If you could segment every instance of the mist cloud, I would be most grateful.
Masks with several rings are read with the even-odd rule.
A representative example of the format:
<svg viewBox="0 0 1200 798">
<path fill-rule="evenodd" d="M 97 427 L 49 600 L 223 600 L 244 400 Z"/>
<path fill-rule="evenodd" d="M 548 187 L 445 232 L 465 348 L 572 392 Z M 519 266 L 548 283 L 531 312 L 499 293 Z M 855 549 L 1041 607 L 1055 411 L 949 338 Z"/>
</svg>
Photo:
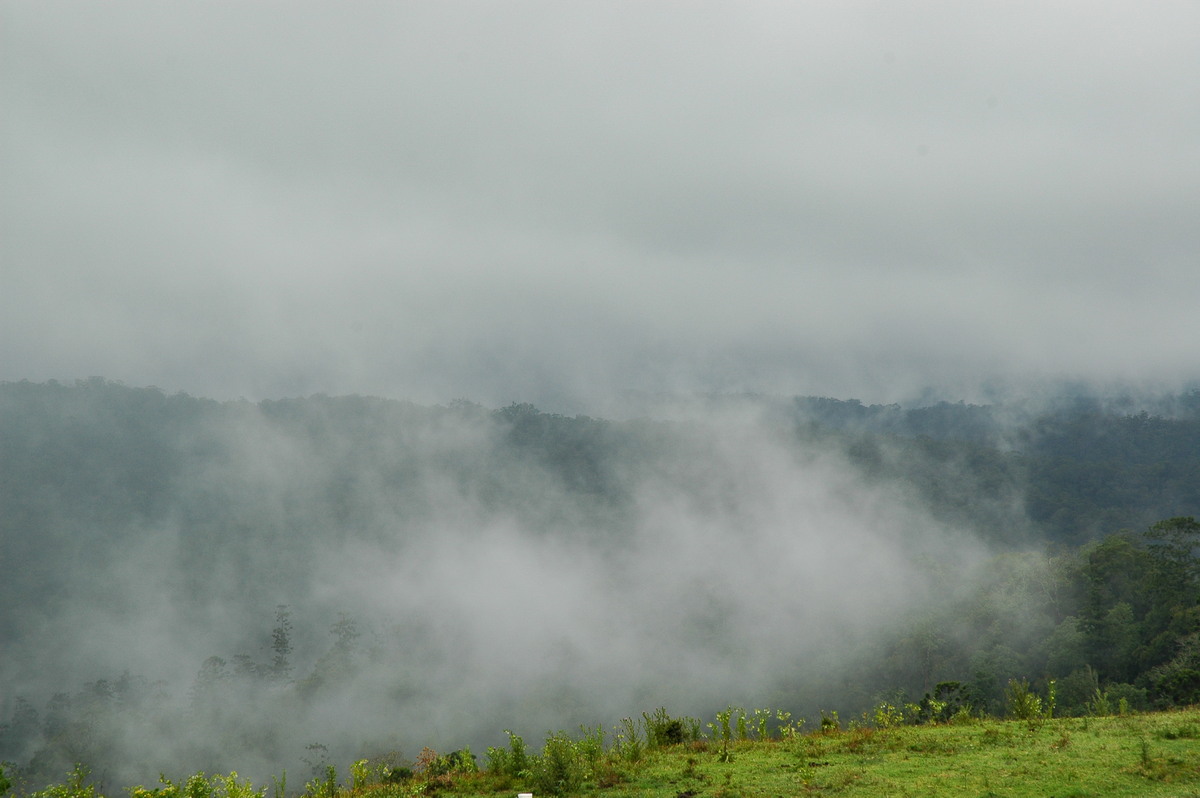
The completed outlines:
<svg viewBox="0 0 1200 798">
<path fill-rule="evenodd" d="M 675 14 L 634 4 L 543 6 L 360 4 L 350 11 L 313 3 L 269 6 L 9 3 L 5 10 L 2 358 L 5 379 L 104 376 L 222 397 L 367 392 L 438 402 L 461 396 L 492 403 L 531 399 L 575 410 L 614 390 L 758 390 L 895 400 L 933 385 L 951 393 L 994 379 L 1192 380 L 1189 310 L 1196 283 L 1197 81 L 1187 30 L 1197 23 L 1190 5 L 1165 5 L 1137 15 L 1025 7 L 927 11 L 863 4 L 824 8 L 708 3 Z"/>
<path fill-rule="evenodd" d="M 494 413 L 469 404 L 433 408 L 359 397 L 218 403 L 95 382 L 78 386 L 8 386 L 9 424 L 43 441 L 39 448 L 22 437 L 10 455 L 39 489 L 17 494 L 26 522 L 3 541 L 17 568 L 6 588 L 15 608 L 1 615 L 8 655 L 0 667 L 4 718 L 13 717 L 18 699 L 80 713 L 91 700 L 107 708 L 76 747 L 122 785 L 184 770 L 237 771 L 262 781 L 284 768 L 299 774 L 318 743 L 334 763 L 399 749 L 412 758 L 421 747 L 486 749 L 506 727 L 535 739 L 547 730 L 605 724 L 661 706 L 704 717 L 731 702 L 803 712 L 870 701 L 875 680 L 848 677 L 922 614 L 943 611 L 970 589 L 976 565 L 992 554 L 971 524 L 949 523 L 900 481 L 867 477 L 834 443 L 807 438 L 752 404 L 694 411 L 691 421 L 606 421 L 545 415 L 523 406 Z M 273 614 L 286 606 L 293 624 L 288 672 L 273 672 Z M 59 463 L 50 482 L 38 482 L 39 464 L 66 451 L 79 468 Z M 1023 522 L 1017 505 L 1003 512 L 1015 528 Z M 34 750 L 5 754 L 24 763 Z"/>
</svg>

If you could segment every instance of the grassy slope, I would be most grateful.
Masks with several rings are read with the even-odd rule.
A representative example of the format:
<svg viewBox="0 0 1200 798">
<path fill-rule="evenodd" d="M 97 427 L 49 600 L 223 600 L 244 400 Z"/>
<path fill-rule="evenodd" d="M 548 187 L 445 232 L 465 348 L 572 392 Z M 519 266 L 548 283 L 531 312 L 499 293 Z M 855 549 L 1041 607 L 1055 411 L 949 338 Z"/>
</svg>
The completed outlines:
<svg viewBox="0 0 1200 798">
<path fill-rule="evenodd" d="M 651 751 L 635 766 L 625 766 L 620 782 L 603 788 L 591 781 L 578 794 L 602 798 L 722 796 L 783 796 L 813 794 L 856 796 L 1057 796 L 1200 796 L 1200 708 L 1123 717 L 1054 719 L 1033 727 L 1027 722 L 990 720 L 951 726 L 905 727 L 887 730 L 862 729 L 800 736 L 788 741 L 736 743 L 733 762 L 720 762 L 717 746 L 710 743 Z M 438 792 L 466 796 L 511 796 L 524 787 L 481 774 L 460 778 Z M 412 793 L 413 785 L 404 790 L 376 788 L 373 798 Z"/>
<path fill-rule="evenodd" d="M 732 761 L 722 759 L 720 746 L 708 740 L 647 751 L 636 764 L 609 758 L 600 761 L 593 777 L 569 795 L 599 798 L 773 798 L 777 796 L 834 795 L 848 798 L 902 796 L 970 798 L 1038 796 L 1060 798 L 1101 798 L 1120 796 L 1200 797 L 1200 706 L 1182 710 L 1117 717 L 1056 719 L 1038 722 L 982 720 L 960 724 L 882 729 L 863 728 L 794 736 L 789 739 L 732 743 Z M 511 798 L 532 788 L 511 778 L 488 773 L 459 773 L 428 780 L 419 776 L 402 784 L 376 784 L 353 789 L 311 784 L 306 795 L 322 798 L 413 798 L 431 795 L 489 798 Z M 163 788 L 129 790 L 133 798 L 262 798 L 278 791 L 239 782 L 236 775 L 206 779 L 203 775 Z M 100 798 L 95 786 L 69 782 L 38 792 L 38 798 Z"/>
</svg>

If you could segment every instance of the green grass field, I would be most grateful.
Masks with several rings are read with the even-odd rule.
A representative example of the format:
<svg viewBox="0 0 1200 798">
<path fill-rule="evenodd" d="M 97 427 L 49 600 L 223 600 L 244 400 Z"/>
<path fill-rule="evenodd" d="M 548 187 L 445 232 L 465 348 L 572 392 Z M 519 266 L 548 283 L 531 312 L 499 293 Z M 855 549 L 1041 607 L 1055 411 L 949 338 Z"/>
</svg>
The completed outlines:
<svg viewBox="0 0 1200 798">
<path fill-rule="evenodd" d="M 722 761 L 720 745 L 705 740 L 646 751 L 640 762 L 603 765 L 595 776 L 567 794 L 617 798 L 697 798 L 702 795 L 717 798 L 817 795 L 882 798 L 888 796 L 1046 796 L 1078 798 L 1108 796 L 1200 796 L 1200 708 L 1120 717 L 1052 719 L 1035 723 L 1004 720 L 978 720 L 957 725 L 905 726 L 886 729 L 861 728 L 798 735 L 786 740 L 731 742 L 731 761 Z M 463 796 L 511 796 L 529 789 L 518 782 L 482 773 L 453 777 L 432 790 Z M 401 787 L 368 787 L 363 793 L 379 798 L 420 793 L 429 786 L 415 783 Z"/>
<path fill-rule="evenodd" d="M 355 763 L 350 783 L 340 783 L 333 768 L 302 788 L 306 798 L 413 798 L 428 795 L 513 798 L 519 793 L 610 798 L 750 798 L 807 795 L 884 798 L 894 796 L 1098 798 L 1112 796 L 1200 796 L 1200 707 L 1162 712 L 1101 717 L 1018 720 L 974 719 L 940 725 L 835 728 L 765 739 L 702 739 L 662 746 L 616 744 L 606 750 L 595 737 L 554 735 L 539 752 L 530 749 L 525 767 L 496 768 L 510 751 L 489 749 L 487 763 L 477 770 L 470 757 L 440 756 L 427 749 L 410 770 Z M 185 781 L 127 790 L 132 798 L 280 798 L 300 792 L 299 787 L 256 788 L 238 777 L 197 775 Z M 64 783 L 30 794 L 39 798 L 99 798 L 78 769 Z"/>
</svg>

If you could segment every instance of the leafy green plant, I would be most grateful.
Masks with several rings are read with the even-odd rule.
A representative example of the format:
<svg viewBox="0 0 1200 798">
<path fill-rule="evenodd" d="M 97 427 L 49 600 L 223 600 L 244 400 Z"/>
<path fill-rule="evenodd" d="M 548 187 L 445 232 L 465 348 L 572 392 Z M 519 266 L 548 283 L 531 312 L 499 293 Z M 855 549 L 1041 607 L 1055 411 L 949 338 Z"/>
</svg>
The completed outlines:
<svg viewBox="0 0 1200 798">
<path fill-rule="evenodd" d="M 729 747 L 733 734 L 731 720 L 734 710 L 731 705 L 722 711 L 718 711 L 716 715 L 717 723 L 715 727 L 710 723 L 710 728 L 719 733 L 721 742 L 721 749 L 718 759 L 723 762 L 730 762 L 734 759 Z"/>
<path fill-rule="evenodd" d="M 363 790 L 367 785 L 371 776 L 368 759 L 361 759 L 351 763 L 351 775 L 352 789 L 356 791 Z"/>
<path fill-rule="evenodd" d="M 1043 713 L 1042 699 L 1031 690 L 1028 681 L 1024 680 L 1011 679 L 1006 690 L 1006 709 L 1008 717 L 1019 720 L 1036 720 L 1041 718 Z"/>
<path fill-rule="evenodd" d="M 643 753 L 643 748 L 639 731 L 632 718 L 627 717 L 622 719 L 621 726 L 614 735 L 614 753 L 620 758 L 630 763 L 635 763 L 641 760 Z"/>
<path fill-rule="evenodd" d="M 47 786 L 44 790 L 32 793 L 29 798 L 96 798 L 96 788 L 89 780 L 89 769 L 81 764 L 76 764 L 68 774 L 67 779 L 63 784 Z"/>
<path fill-rule="evenodd" d="M 335 798 L 338 790 L 336 770 L 335 766 L 331 764 L 325 767 L 324 777 L 316 778 L 306 783 L 304 795 L 308 798 Z M 189 798 L 197 798 L 193 796 Z"/>
<path fill-rule="evenodd" d="M 791 713 L 784 710 L 776 710 L 776 719 L 778 723 L 778 728 L 781 739 L 789 740 L 800 733 L 800 729 L 804 723 L 804 719 L 802 718 L 793 723 Z"/>
<path fill-rule="evenodd" d="M 586 769 L 589 776 L 599 772 L 601 763 L 605 753 L 604 741 L 605 737 L 603 727 L 599 725 L 594 728 L 581 726 L 581 737 L 575 744 L 577 752 Z"/>
<path fill-rule="evenodd" d="M 265 787 L 256 789 L 249 780 L 240 781 L 237 771 L 226 775 L 215 774 L 210 777 L 199 771 L 182 783 L 177 783 L 160 774 L 160 787 L 149 789 L 141 786 L 130 788 L 130 798 L 264 798 L 266 791 Z M 285 784 L 276 781 L 276 796 L 284 794 Z"/>
<path fill-rule="evenodd" d="M 237 772 L 232 772 L 227 776 L 215 775 L 212 780 L 217 784 L 220 794 L 225 798 L 264 798 L 266 788 L 255 789 L 249 779 L 239 782 Z"/>
<path fill-rule="evenodd" d="M 882 729 L 892 728 L 901 725 L 904 720 L 904 713 L 900 710 L 890 703 L 883 702 L 876 705 L 872 711 L 872 720 L 875 727 Z"/>
<path fill-rule="evenodd" d="M 771 711 L 768 707 L 761 709 L 754 709 L 753 714 L 754 722 L 758 739 L 764 741 L 770 738 L 768 726 L 771 715 Z"/>
<path fill-rule="evenodd" d="M 547 736 L 541 755 L 534 759 L 530 781 L 536 792 L 552 795 L 563 795 L 577 790 L 583 781 L 585 770 L 575 743 L 563 731 Z"/>
<path fill-rule="evenodd" d="M 1112 705 L 1109 696 L 1109 692 L 1096 687 L 1094 692 L 1093 699 L 1086 705 L 1091 715 L 1101 717 L 1112 715 Z"/>
<path fill-rule="evenodd" d="M 411 767 L 404 766 L 384 766 L 381 772 L 381 783 L 391 785 L 403 784 L 413 779 L 415 774 Z"/>
<path fill-rule="evenodd" d="M 509 748 L 489 747 L 486 752 L 487 772 L 497 775 L 502 775 L 514 778 L 520 778 L 528 774 L 530 762 L 526 744 L 522 737 L 509 730 L 504 730 L 509 739 Z"/>
<path fill-rule="evenodd" d="M 748 718 L 744 709 L 738 708 L 736 721 L 737 735 L 737 739 L 741 741 L 749 740 L 750 738 Z"/>
<path fill-rule="evenodd" d="M 651 748 L 657 748 L 684 742 L 687 734 L 683 718 L 671 718 L 667 711 L 664 707 L 658 707 L 652 715 L 643 711 L 642 715 L 646 736 L 646 745 Z"/>
</svg>

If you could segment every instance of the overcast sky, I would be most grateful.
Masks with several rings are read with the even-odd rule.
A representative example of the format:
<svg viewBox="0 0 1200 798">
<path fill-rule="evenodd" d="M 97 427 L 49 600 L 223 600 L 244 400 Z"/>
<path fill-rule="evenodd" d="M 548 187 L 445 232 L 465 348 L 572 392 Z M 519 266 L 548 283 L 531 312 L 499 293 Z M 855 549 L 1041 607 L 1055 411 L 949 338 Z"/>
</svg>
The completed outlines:
<svg viewBox="0 0 1200 798">
<path fill-rule="evenodd" d="M 1177 385 L 1200 374 L 1200 2 L 1109 3 L 187 2 L 0 0 L 0 203 L 0 380 L 97 376 L 216 397 L 370 393 L 436 403 L 462 397 L 494 405 L 523 400 L 569 409 L 621 391 L 764 391 L 898 401 L 925 387 L 972 399 L 982 384 L 1075 378 Z"/>
</svg>

